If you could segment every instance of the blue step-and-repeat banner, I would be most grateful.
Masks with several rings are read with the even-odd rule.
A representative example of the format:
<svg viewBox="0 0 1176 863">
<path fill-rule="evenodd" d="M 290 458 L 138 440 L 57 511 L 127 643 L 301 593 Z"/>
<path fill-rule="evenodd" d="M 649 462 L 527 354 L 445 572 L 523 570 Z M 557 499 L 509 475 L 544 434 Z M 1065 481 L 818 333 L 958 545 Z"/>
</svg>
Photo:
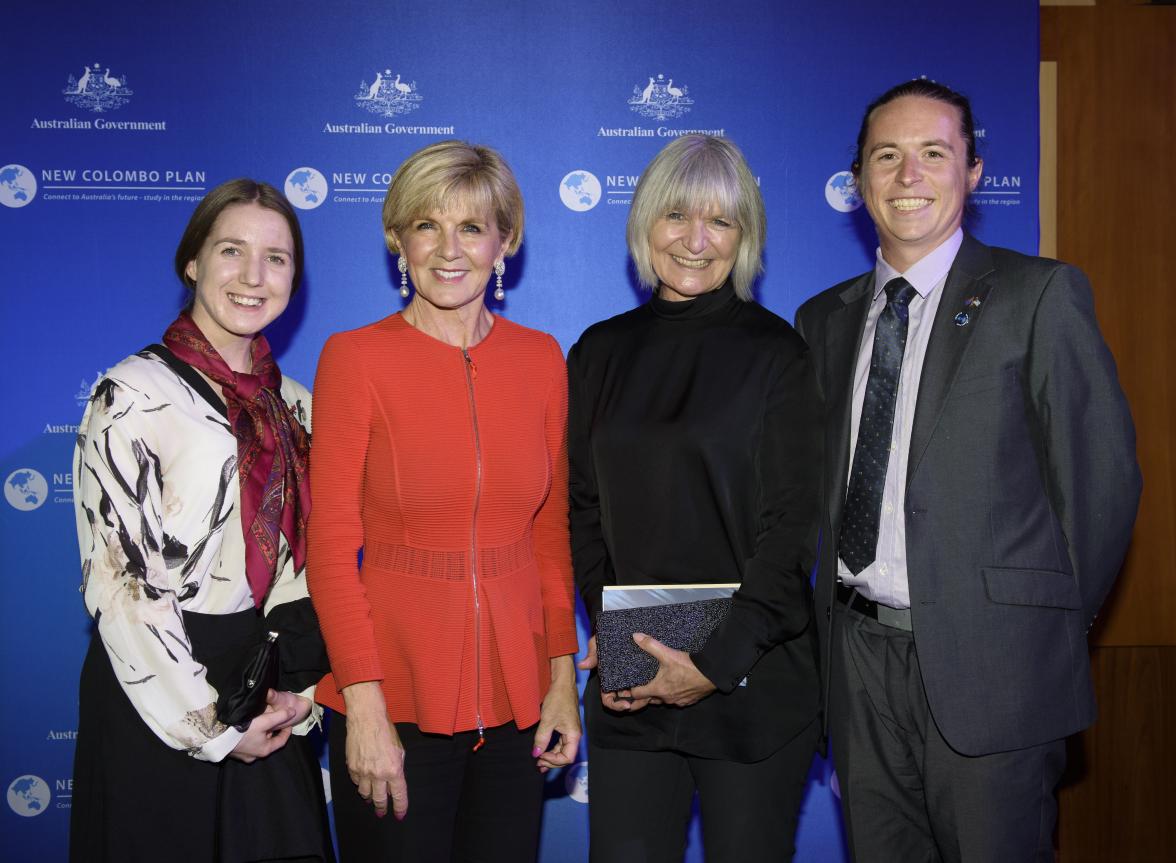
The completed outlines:
<svg viewBox="0 0 1176 863">
<path fill-rule="evenodd" d="M 495 146 L 514 166 L 527 203 L 524 250 L 508 263 L 507 297 L 494 311 L 555 335 L 566 350 L 588 324 L 641 303 L 627 258 L 623 227 L 642 166 L 671 138 L 695 130 L 728 136 L 740 145 L 760 183 L 769 216 L 766 271 L 757 289 L 760 301 L 788 319 L 808 296 L 872 265 L 875 236 L 846 173 L 863 107 L 891 84 L 925 74 L 972 96 L 986 171 L 975 199 L 974 228 L 985 241 L 1035 253 L 1037 245 L 1037 2 L 1006 0 L 958 6 L 925 0 L 886 4 L 863 0 L 821 3 L 628 0 L 407 3 L 400 0 L 310 2 L 96 3 L 20 0 L 5 6 L 0 129 L 0 319 L 4 421 L 0 426 L 0 574 L 0 778 L 3 857 L 54 862 L 66 858 L 79 672 L 88 637 L 71 505 L 71 451 L 87 391 L 105 368 L 159 337 L 184 298 L 172 270 L 173 250 L 196 201 L 214 185 L 242 174 L 270 181 L 298 207 L 308 248 L 305 287 L 270 334 L 284 372 L 310 385 L 321 346 L 331 333 L 370 322 L 401 307 L 393 264 L 383 244 L 379 207 L 390 175 L 409 152 L 452 136 Z M 549 777 L 542 852 L 544 863 L 587 860 L 587 768 L 582 763 Z M 832 769 L 817 757 L 801 816 L 796 860 L 845 860 Z M 687 859 L 702 859 L 695 826 Z"/>
</svg>

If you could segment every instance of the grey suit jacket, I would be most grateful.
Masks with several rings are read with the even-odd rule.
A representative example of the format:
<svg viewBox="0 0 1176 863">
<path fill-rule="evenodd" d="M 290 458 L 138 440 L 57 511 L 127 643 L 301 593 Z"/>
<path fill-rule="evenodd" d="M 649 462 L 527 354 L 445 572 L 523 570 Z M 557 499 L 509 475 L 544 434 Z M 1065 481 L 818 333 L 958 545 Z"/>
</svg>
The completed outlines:
<svg viewBox="0 0 1176 863">
<path fill-rule="evenodd" d="M 947 278 L 924 363 L 910 444 L 905 515 L 913 632 L 929 705 L 940 732 L 951 746 L 967 756 L 1014 750 L 1066 736 L 1091 724 L 1095 715 L 1086 634 L 1118 571 L 1130 538 L 1141 488 L 1133 425 L 1112 358 L 1098 329 L 1088 282 L 1080 270 L 1066 264 L 986 246 L 967 235 Z M 850 463 L 849 432 L 854 364 L 870 301 L 872 271 L 818 294 L 797 311 L 797 328 L 810 344 L 825 404 L 826 454 L 821 552 L 816 589 L 816 617 L 821 633 L 823 676 L 827 693 L 838 536 Z M 961 327 L 955 317 L 966 310 L 969 320 Z M 965 308 L 974 296 L 981 305 Z"/>
</svg>

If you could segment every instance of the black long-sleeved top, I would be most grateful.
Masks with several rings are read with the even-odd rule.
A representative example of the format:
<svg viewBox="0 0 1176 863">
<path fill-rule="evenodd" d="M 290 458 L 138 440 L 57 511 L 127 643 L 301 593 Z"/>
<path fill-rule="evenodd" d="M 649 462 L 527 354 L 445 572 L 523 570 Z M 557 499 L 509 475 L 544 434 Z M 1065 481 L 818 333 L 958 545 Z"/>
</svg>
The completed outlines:
<svg viewBox="0 0 1176 863">
<path fill-rule="evenodd" d="M 699 756 L 752 762 L 771 754 L 816 717 L 819 703 L 809 577 L 815 558 L 820 467 L 819 405 L 807 348 L 789 324 L 755 303 L 738 300 L 729 283 L 717 291 L 688 301 L 670 302 L 655 297 L 641 307 L 590 327 L 568 354 L 571 530 L 576 581 L 594 626 L 605 584 L 741 582 L 728 617 L 693 660 L 719 691 L 688 709 L 652 706 L 635 714 L 615 714 L 602 706 L 595 674 L 585 696 L 589 735 L 595 745 L 648 750 L 672 749 Z"/>
</svg>

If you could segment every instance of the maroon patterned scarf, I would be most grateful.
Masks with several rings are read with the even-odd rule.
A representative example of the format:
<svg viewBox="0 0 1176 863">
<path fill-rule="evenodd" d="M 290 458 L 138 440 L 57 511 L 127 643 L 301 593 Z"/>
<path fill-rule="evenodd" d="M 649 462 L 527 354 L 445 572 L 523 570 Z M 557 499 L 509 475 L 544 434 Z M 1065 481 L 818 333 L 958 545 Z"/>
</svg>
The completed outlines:
<svg viewBox="0 0 1176 863">
<path fill-rule="evenodd" d="M 308 466 L 309 437 L 280 396 L 281 374 L 266 339 L 258 333 L 251 344 L 252 374 L 234 373 L 185 311 L 169 326 L 162 340 L 175 356 L 219 383 L 226 400 L 229 424 L 237 440 L 241 514 L 246 553 L 246 574 L 256 607 L 261 608 L 278 567 L 279 532 L 285 535 L 292 551 L 296 571 L 304 567 L 306 521 L 311 509 Z"/>
</svg>

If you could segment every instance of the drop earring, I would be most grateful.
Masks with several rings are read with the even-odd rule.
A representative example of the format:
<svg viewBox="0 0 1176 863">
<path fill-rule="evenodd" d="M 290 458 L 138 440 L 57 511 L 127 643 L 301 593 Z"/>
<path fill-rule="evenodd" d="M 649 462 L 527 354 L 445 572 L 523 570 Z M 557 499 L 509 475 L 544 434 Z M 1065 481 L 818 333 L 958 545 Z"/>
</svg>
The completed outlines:
<svg viewBox="0 0 1176 863">
<path fill-rule="evenodd" d="M 400 274 L 400 286 L 399 290 L 401 297 L 407 299 L 410 294 L 407 275 L 408 266 L 404 256 L 400 255 L 398 259 L 397 267 Z"/>
<path fill-rule="evenodd" d="M 500 302 L 505 299 L 505 293 L 503 286 L 502 278 L 505 272 L 505 262 L 500 260 L 494 264 L 494 271 L 496 275 L 496 287 L 493 295 L 496 300 Z"/>
</svg>

